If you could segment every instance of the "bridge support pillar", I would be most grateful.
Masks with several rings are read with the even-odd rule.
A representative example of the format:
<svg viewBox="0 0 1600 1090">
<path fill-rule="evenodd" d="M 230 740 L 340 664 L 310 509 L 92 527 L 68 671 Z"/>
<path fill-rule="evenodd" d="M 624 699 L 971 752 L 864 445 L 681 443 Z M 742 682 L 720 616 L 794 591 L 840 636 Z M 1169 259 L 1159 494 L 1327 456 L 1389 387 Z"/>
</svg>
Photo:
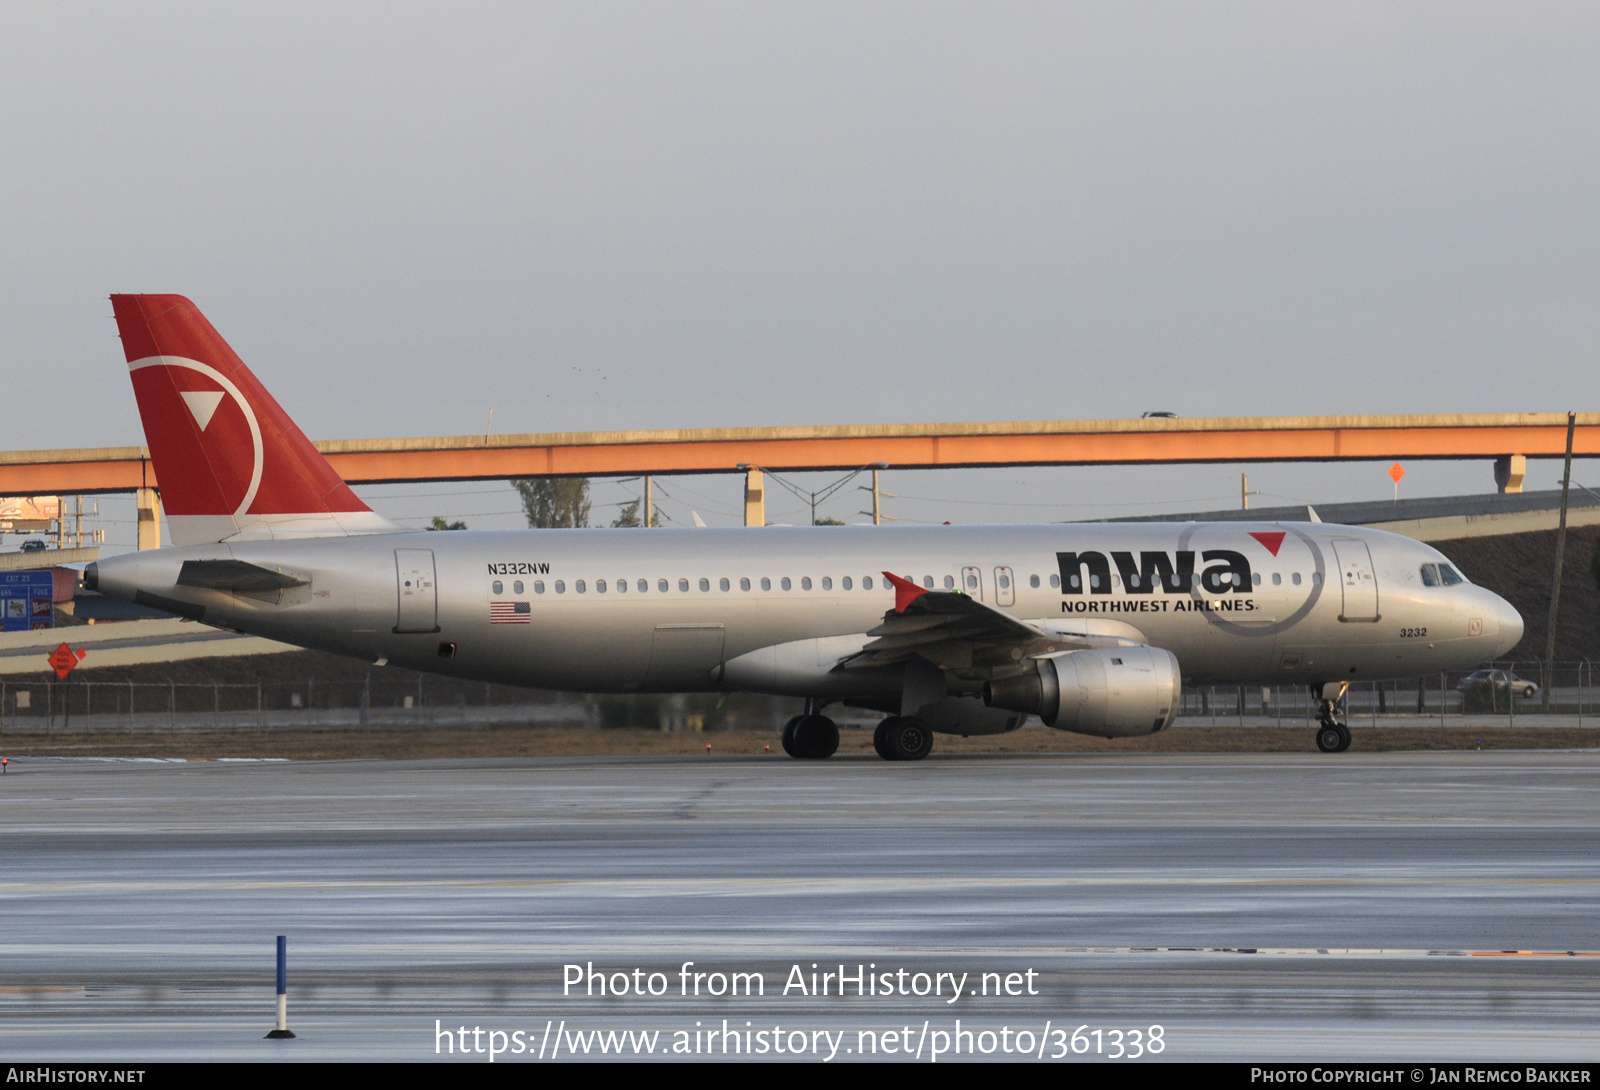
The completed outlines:
<svg viewBox="0 0 1600 1090">
<path fill-rule="evenodd" d="M 1519 454 L 1499 456 L 1494 462 L 1494 477 L 1500 493 L 1521 493 L 1526 472 L 1526 456 Z"/>
<path fill-rule="evenodd" d="M 761 527 L 765 525 L 764 504 L 764 481 L 763 472 L 759 469 L 751 467 L 746 469 L 745 494 L 745 526 Z"/>
<path fill-rule="evenodd" d="M 160 528 L 161 504 L 158 491 L 150 488 L 140 488 L 135 491 L 137 511 L 137 546 L 139 550 L 156 549 L 161 547 Z"/>
</svg>

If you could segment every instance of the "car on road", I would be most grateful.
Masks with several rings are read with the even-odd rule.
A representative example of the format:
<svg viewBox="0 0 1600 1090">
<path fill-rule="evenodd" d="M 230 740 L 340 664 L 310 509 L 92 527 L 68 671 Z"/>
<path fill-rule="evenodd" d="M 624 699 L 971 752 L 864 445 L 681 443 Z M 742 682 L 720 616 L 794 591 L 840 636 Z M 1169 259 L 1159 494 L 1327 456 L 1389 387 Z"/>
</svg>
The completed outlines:
<svg viewBox="0 0 1600 1090">
<path fill-rule="evenodd" d="M 1535 697 L 1540 693 L 1538 684 L 1519 677 L 1510 671 L 1499 669 L 1485 669 L 1476 671 L 1463 677 L 1456 687 L 1458 691 L 1467 692 L 1482 686 L 1492 686 L 1496 692 L 1510 692 L 1519 698 L 1528 699 Z"/>
<path fill-rule="evenodd" d="M 45 551 L 47 547 L 45 541 L 35 539 L 26 541 L 20 546 L 20 551 L 25 552 L 34 552 Z"/>
</svg>

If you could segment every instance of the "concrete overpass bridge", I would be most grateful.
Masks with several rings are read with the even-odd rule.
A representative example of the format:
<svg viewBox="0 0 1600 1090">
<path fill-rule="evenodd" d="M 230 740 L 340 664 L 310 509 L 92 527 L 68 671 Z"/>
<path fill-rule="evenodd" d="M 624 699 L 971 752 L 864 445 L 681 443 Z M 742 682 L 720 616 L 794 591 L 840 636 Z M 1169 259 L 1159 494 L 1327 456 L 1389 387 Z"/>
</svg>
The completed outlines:
<svg viewBox="0 0 1600 1090">
<path fill-rule="evenodd" d="M 335 440 L 314 443 L 349 484 L 490 480 L 543 476 L 624 476 L 744 472 L 746 525 L 764 525 L 763 471 L 849 470 L 881 464 L 897 469 L 1078 465 L 1473 459 L 1490 461 L 1500 492 L 1520 492 L 1528 457 L 1563 457 L 1566 444 L 1566 413 L 1222 418 L 816 426 Z M 138 498 L 141 549 L 159 545 L 159 484 L 145 447 L 0 452 L 0 495 L 60 495 L 134 492 Z M 1600 413 L 1579 413 L 1573 435 L 1574 457 L 1600 457 Z"/>
</svg>

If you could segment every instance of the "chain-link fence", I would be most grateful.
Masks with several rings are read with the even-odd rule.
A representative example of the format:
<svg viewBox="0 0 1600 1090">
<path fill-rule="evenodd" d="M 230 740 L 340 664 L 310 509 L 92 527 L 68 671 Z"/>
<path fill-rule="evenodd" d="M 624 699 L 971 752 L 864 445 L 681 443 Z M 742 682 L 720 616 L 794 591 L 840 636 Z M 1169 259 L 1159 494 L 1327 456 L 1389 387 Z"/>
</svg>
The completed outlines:
<svg viewBox="0 0 1600 1090">
<path fill-rule="evenodd" d="M 432 684 L 426 675 L 396 680 L 386 675 L 359 681 L 327 681 L 311 678 L 298 682 L 222 683 L 107 681 L 0 681 L 0 733 L 115 732 L 222 730 L 413 729 L 534 725 L 702 731 L 777 721 L 798 711 L 798 701 L 764 697 L 719 698 L 719 694 L 582 695 L 529 690 L 508 686 L 451 681 Z"/>
<path fill-rule="evenodd" d="M 1448 672 L 1407 679 L 1351 683 L 1345 697 L 1346 721 L 1355 726 L 1475 725 L 1582 726 L 1600 727 L 1593 663 L 1585 661 L 1558 663 L 1548 670 L 1543 662 L 1495 663 L 1476 671 Z M 1319 701 L 1305 686 L 1220 686 L 1184 688 L 1179 720 L 1182 725 L 1313 725 Z"/>
<path fill-rule="evenodd" d="M 0 680 L 0 733 L 359 729 L 389 730 L 526 725 L 702 731 L 775 726 L 799 711 L 799 700 L 743 694 L 582 695 L 384 673 L 360 681 L 307 679 L 291 682 L 68 681 Z M 1531 725 L 1600 727 L 1600 692 L 1596 691 L 1593 665 L 1586 660 L 1545 670 L 1542 663 L 1508 663 L 1473 672 L 1451 672 L 1394 681 L 1352 683 L 1345 699 L 1345 714 L 1350 725 Z M 1303 686 L 1215 686 L 1184 688 L 1178 725 L 1309 726 L 1316 721 L 1317 699 Z M 835 706 L 829 712 L 842 720 L 873 716 Z"/>
</svg>

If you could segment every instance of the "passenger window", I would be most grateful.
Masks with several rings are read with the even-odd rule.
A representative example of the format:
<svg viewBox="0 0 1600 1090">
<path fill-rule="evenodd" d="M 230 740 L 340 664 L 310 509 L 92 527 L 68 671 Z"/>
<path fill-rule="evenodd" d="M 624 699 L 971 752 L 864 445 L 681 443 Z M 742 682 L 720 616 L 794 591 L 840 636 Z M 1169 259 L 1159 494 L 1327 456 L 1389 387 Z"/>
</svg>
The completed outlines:
<svg viewBox="0 0 1600 1090">
<path fill-rule="evenodd" d="M 833 583 L 831 577 L 823 577 L 821 581 L 821 588 L 826 591 L 832 589 Z"/>
<path fill-rule="evenodd" d="M 1439 585 L 1438 573 L 1438 569 L 1436 565 L 1430 563 L 1421 565 L 1421 576 L 1423 585 L 1427 587 L 1434 587 Z"/>
<path fill-rule="evenodd" d="M 699 589 L 703 592 L 708 592 L 710 589 L 710 583 L 708 578 L 701 578 L 699 581 Z"/>
<path fill-rule="evenodd" d="M 1291 581 L 1293 585 L 1298 586 L 1302 584 L 1302 578 L 1300 573 L 1296 572 L 1291 574 Z"/>
<path fill-rule="evenodd" d="M 497 580 L 492 583 L 492 592 L 497 595 L 503 594 L 503 582 Z"/>
<path fill-rule="evenodd" d="M 1274 587 L 1282 584 L 1282 577 L 1281 573 L 1274 572 L 1272 576 L 1272 580 Z"/>
<path fill-rule="evenodd" d="M 534 582 L 534 594 L 541 594 L 545 593 L 545 585 L 542 580 L 539 580 Z"/>
<path fill-rule="evenodd" d="M 663 578 L 658 580 L 657 586 L 658 592 L 665 593 L 669 591 L 669 581 Z M 687 585 L 685 584 L 683 589 L 687 589 Z"/>
<path fill-rule="evenodd" d="M 847 576 L 842 578 L 841 586 L 843 590 L 848 591 L 852 589 L 852 578 Z"/>
<path fill-rule="evenodd" d="M 1322 581 L 1322 574 L 1314 572 L 1312 575 L 1312 579 L 1313 585 L 1321 585 Z"/>
<path fill-rule="evenodd" d="M 1448 586 L 1466 582 L 1465 578 L 1458 573 L 1453 567 L 1447 564 L 1441 564 L 1439 567 L 1442 584 Z"/>
<path fill-rule="evenodd" d="M 561 594 L 565 592 L 565 583 L 561 579 L 554 582 L 554 589 L 557 594 Z"/>
<path fill-rule="evenodd" d="M 1261 586 L 1262 582 L 1262 577 L 1260 573 L 1252 573 L 1252 577 L 1253 585 L 1257 587 Z"/>
<path fill-rule="evenodd" d="M 1070 586 L 1075 590 L 1081 588 L 1081 576 L 1078 574 L 1073 574 L 1070 578 Z M 1099 578 L 1095 577 L 1096 584 Z"/>
<path fill-rule="evenodd" d="M 725 592 L 730 589 L 730 580 L 726 577 L 721 577 L 719 580 L 719 586 L 720 590 Z"/>
<path fill-rule="evenodd" d="M 740 589 L 743 591 L 749 591 L 751 588 L 751 583 L 748 577 L 740 577 Z"/>
<path fill-rule="evenodd" d="M 792 586 L 791 581 L 789 577 L 782 577 L 780 584 L 781 588 L 785 591 L 791 590 Z"/>
<path fill-rule="evenodd" d="M 965 579 L 966 585 L 969 590 L 975 590 L 978 586 L 978 580 L 975 574 L 968 574 Z"/>
<path fill-rule="evenodd" d="M 873 578 L 870 576 L 865 576 L 862 581 L 862 588 L 865 590 L 869 590 L 873 589 Z"/>
<path fill-rule="evenodd" d="M 596 580 L 596 592 L 601 594 L 606 593 L 607 585 L 605 580 Z"/>
<path fill-rule="evenodd" d="M 616 585 L 618 593 L 626 593 L 628 589 L 628 581 L 626 578 L 617 580 Z"/>
<path fill-rule="evenodd" d="M 513 589 L 515 594 L 520 595 L 524 593 L 524 585 L 522 581 L 519 580 L 514 582 Z"/>
<path fill-rule="evenodd" d="M 1058 574 L 1054 574 L 1049 577 L 1049 583 L 1051 587 L 1059 589 L 1060 585 L 1060 578 Z M 1074 582 L 1073 586 L 1077 586 L 1077 582 Z"/>
<path fill-rule="evenodd" d="M 582 594 L 586 592 L 586 584 L 584 580 L 577 580 L 574 585 L 575 593 Z"/>
<path fill-rule="evenodd" d="M 1100 585 L 1100 577 L 1096 574 L 1091 574 L 1090 581 L 1091 589 L 1097 589 Z M 1075 584 L 1078 577 L 1074 576 L 1073 576 Z"/>
<path fill-rule="evenodd" d="M 760 581 L 762 591 L 770 591 L 772 588 L 771 580 L 767 577 L 763 577 Z"/>
<path fill-rule="evenodd" d="M 812 589 L 812 581 L 810 577 L 802 577 L 801 582 L 801 590 L 808 591 Z"/>
<path fill-rule="evenodd" d="M 943 577 L 943 585 L 945 590 L 949 591 L 954 589 L 955 584 L 953 576 L 947 575 Z"/>
<path fill-rule="evenodd" d="M 1031 588 L 1036 589 L 1040 587 L 1040 580 L 1039 575 L 1035 574 L 1030 576 L 1029 584 Z"/>
<path fill-rule="evenodd" d="M 933 589 L 935 584 L 932 575 L 925 575 L 923 579 L 923 584 L 926 589 Z"/>
</svg>

